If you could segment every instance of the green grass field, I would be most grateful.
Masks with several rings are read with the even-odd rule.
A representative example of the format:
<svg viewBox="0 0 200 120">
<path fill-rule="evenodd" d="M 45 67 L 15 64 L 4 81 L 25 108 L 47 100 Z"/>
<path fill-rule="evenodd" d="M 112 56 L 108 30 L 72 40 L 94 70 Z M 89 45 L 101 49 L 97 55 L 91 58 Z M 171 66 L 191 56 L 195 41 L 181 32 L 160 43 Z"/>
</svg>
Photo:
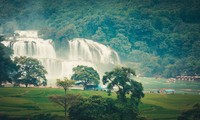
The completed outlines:
<svg viewBox="0 0 200 120">
<path fill-rule="evenodd" d="M 144 88 L 145 93 L 146 92 L 150 92 L 148 91 L 153 90 L 164 88 L 168 88 L 173 89 L 177 92 L 175 93 L 188 94 L 200 94 L 200 82 L 194 81 L 189 81 L 191 82 L 186 81 L 182 81 L 178 80 L 174 83 L 173 82 L 171 83 L 167 82 L 167 79 L 161 78 L 156 79 L 152 78 L 141 77 L 139 78 L 133 78 L 139 82 L 141 82 Z"/>
<path fill-rule="evenodd" d="M 63 116 L 64 116 L 64 113 L 62 108 L 53 103 L 49 102 L 48 97 L 49 95 L 60 94 L 64 94 L 64 90 L 55 88 L 0 88 L 0 114 L 5 114 L 12 118 L 24 116 L 30 116 L 35 114 L 44 113 L 50 113 L 54 115 Z M 195 103 L 199 103 L 200 101 L 200 95 L 190 94 L 145 94 L 145 96 L 142 100 L 142 104 L 140 105 L 140 109 L 141 115 L 142 115 L 149 119 L 161 120 L 162 119 L 176 119 L 179 114 L 184 110 L 191 108 Z M 91 91 L 73 90 L 69 90 L 68 92 L 76 94 L 80 94 L 86 97 L 93 95 L 100 95 L 104 97 L 109 97 L 116 98 L 116 94 L 112 94 L 112 96 L 107 96 L 107 92 L 97 91 Z"/>
</svg>

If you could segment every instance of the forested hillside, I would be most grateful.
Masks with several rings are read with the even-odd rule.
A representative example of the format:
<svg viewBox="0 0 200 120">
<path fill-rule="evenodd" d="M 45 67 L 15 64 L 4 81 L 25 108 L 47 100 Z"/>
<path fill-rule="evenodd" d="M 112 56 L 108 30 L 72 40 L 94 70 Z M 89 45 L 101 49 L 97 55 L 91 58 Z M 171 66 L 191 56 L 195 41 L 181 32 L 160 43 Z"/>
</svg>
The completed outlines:
<svg viewBox="0 0 200 120">
<path fill-rule="evenodd" d="M 30 0 L 0 0 L 0 34 L 4 34 L 7 35 L 13 33 L 14 30 L 19 29 L 23 30 L 30 29 L 39 30 L 43 37 L 53 39 L 58 49 L 64 47 L 62 44 L 64 41 L 79 37 L 84 38 L 91 39 L 109 46 L 117 51 L 123 61 L 130 61 L 126 63 L 131 67 L 136 69 L 138 74 L 145 76 L 156 76 L 173 77 L 179 75 L 200 75 L 200 0 Z"/>
</svg>

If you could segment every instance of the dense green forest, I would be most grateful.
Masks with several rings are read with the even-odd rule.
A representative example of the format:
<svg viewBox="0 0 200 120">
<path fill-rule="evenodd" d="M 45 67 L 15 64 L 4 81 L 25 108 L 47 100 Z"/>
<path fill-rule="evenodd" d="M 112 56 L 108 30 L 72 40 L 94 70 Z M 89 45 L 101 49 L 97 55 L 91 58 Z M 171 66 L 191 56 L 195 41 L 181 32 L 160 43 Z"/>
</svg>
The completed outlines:
<svg viewBox="0 0 200 120">
<path fill-rule="evenodd" d="M 39 30 L 43 38 L 53 39 L 57 49 L 64 47 L 66 47 L 61 44 L 66 41 L 77 37 L 91 39 L 111 47 L 117 51 L 121 57 L 122 61 L 129 61 L 125 63 L 130 67 L 136 69 L 137 73 L 146 76 L 154 76 L 173 77 L 179 75 L 200 75 L 200 6 L 200 0 L 34 0 L 30 1 L 24 0 L 0 0 L 0 34 L 10 35 L 16 29 L 24 30 L 31 29 Z"/>
</svg>

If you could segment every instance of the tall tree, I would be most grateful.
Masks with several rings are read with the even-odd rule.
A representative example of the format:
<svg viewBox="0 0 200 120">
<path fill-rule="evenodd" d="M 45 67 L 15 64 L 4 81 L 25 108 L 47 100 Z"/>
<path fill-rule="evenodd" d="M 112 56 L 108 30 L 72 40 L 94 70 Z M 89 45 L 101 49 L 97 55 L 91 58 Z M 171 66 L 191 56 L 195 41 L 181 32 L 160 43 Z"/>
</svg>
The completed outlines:
<svg viewBox="0 0 200 120">
<path fill-rule="evenodd" d="M 25 84 L 26 86 L 26 87 L 30 84 L 34 84 L 32 85 L 37 86 L 44 84 L 42 85 L 46 85 L 47 81 L 45 75 L 46 73 L 47 75 L 47 72 L 40 62 L 39 60 L 32 58 L 28 57 L 24 57 L 20 56 L 22 57 L 16 57 L 14 58 L 14 62 L 15 62 L 18 67 L 19 65 L 19 71 L 17 71 L 21 74 L 20 77 L 18 79 L 18 83 Z"/>
<path fill-rule="evenodd" d="M 1 72 L 0 77 L 0 85 L 1 87 L 2 83 L 8 82 L 12 82 L 13 77 L 16 73 L 17 69 L 17 67 L 13 62 L 10 57 L 12 54 L 13 53 L 11 49 L 6 47 L 1 43 L 5 38 L 2 36 L 0 36 L 0 74 Z"/>
<path fill-rule="evenodd" d="M 64 80 L 57 79 L 57 83 L 56 81 L 57 86 L 58 86 L 62 87 L 65 91 L 65 96 L 66 94 L 66 92 L 69 88 L 70 87 L 76 82 L 74 80 L 70 80 L 66 77 L 64 77 Z"/>
<path fill-rule="evenodd" d="M 98 85 L 99 83 L 100 78 L 98 72 L 94 69 L 91 67 L 89 67 L 80 65 L 74 68 L 73 69 L 74 74 L 72 75 L 71 79 L 73 80 L 80 81 L 82 84 L 84 88 L 85 89 L 86 89 L 88 84 L 91 84 Z"/>
<path fill-rule="evenodd" d="M 138 106 L 139 103 L 141 98 L 144 97 L 143 89 L 142 84 L 137 82 L 138 81 L 134 81 L 131 77 L 136 75 L 134 70 L 133 70 L 129 68 L 122 67 L 120 68 L 116 68 L 112 71 L 110 72 L 106 72 L 104 76 L 103 77 L 103 84 L 108 84 L 108 89 L 110 93 L 114 86 L 118 88 L 117 93 L 118 100 L 122 102 L 127 102 L 126 94 L 130 94 L 131 98 L 131 102 L 135 105 Z"/>
<path fill-rule="evenodd" d="M 68 94 L 64 96 L 62 95 L 57 95 L 49 96 L 49 99 L 50 101 L 55 103 L 63 107 L 65 111 L 65 117 L 67 117 L 67 112 L 70 108 L 72 106 L 76 104 L 83 99 L 80 95 L 70 94 Z"/>
<path fill-rule="evenodd" d="M 65 95 L 64 97 L 60 96 L 49 97 L 51 98 L 49 99 L 60 105 L 64 107 L 65 111 L 65 116 L 66 118 L 67 109 L 70 107 L 66 107 L 70 105 L 70 102 L 71 104 L 74 97 L 74 101 L 77 96 L 73 95 L 68 95 L 67 97 L 66 92 L 69 88 L 70 87 L 76 82 L 72 80 L 70 80 L 66 77 L 64 77 L 64 80 L 57 79 L 57 83 L 56 81 L 57 86 L 58 86 L 62 87 L 65 91 Z"/>
</svg>

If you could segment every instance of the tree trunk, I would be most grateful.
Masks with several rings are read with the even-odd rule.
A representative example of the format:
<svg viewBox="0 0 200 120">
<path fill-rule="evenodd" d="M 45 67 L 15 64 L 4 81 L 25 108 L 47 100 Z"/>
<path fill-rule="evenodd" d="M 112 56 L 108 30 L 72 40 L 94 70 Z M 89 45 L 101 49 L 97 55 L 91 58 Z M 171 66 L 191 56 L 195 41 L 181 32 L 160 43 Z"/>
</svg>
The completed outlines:
<svg viewBox="0 0 200 120">
<path fill-rule="evenodd" d="M 25 84 L 26 87 L 28 87 L 28 84 Z"/>
<path fill-rule="evenodd" d="M 119 98 L 121 102 L 126 102 L 126 95 L 124 91 L 122 90 L 119 94 Z"/>
<path fill-rule="evenodd" d="M 84 90 L 86 90 L 87 84 L 83 84 Z"/>
<path fill-rule="evenodd" d="M 66 111 L 67 113 L 66 109 L 67 111 L 66 106 L 66 88 L 65 90 L 65 100 L 64 104 L 65 108 L 64 107 L 65 111 L 65 119 L 66 117 Z"/>
</svg>

